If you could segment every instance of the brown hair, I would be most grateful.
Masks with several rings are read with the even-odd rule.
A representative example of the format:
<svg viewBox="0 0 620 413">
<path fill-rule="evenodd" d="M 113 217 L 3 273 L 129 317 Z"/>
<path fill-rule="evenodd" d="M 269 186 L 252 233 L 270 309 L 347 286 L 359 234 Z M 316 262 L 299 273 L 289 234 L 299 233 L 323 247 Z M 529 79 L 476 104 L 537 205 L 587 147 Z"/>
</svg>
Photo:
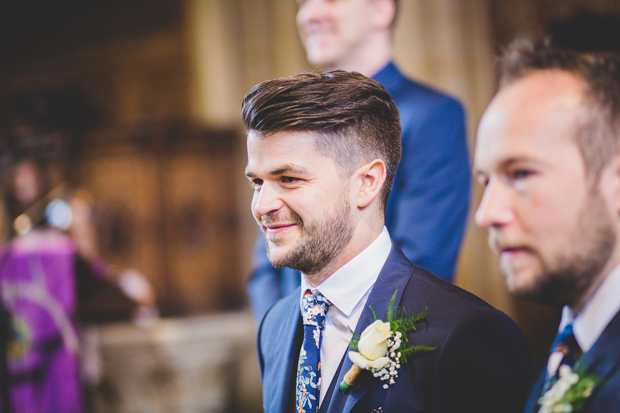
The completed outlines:
<svg viewBox="0 0 620 413">
<path fill-rule="evenodd" d="M 589 176 L 597 180 L 603 168 L 620 149 L 620 54 L 608 52 L 581 52 L 563 49 L 553 46 L 548 39 L 536 42 L 520 39 L 510 45 L 500 60 L 500 87 L 506 86 L 537 71 L 544 70 L 562 70 L 571 73 L 583 81 L 585 87 L 584 104 L 586 116 L 575 132 L 575 139 L 584 160 Z"/>
<path fill-rule="evenodd" d="M 401 129 L 397 106 L 383 86 L 359 73 L 336 70 L 322 73 L 307 73 L 263 82 L 253 87 L 243 100 L 241 114 L 246 129 L 259 132 L 265 137 L 280 132 L 316 132 L 316 146 L 321 153 L 334 159 L 340 170 L 350 174 L 362 165 L 375 159 L 381 159 L 386 165 L 386 180 L 381 191 L 381 204 L 384 212 L 401 156 Z"/>
</svg>

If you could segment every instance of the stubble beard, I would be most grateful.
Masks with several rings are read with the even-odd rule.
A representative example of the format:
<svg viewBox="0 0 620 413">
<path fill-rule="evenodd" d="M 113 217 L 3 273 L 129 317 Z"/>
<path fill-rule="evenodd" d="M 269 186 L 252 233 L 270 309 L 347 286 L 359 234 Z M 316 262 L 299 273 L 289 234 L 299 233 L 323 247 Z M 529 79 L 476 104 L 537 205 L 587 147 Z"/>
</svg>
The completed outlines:
<svg viewBox="0 0 620 413">
<path fill-rule="evenodd" d="M 330 265 L 341 254 L 352 238 L 353 230 L 350 220 L 350 211 L 346 196 L 347 191 L 343 191 L 332 215 L 314 223 L 306 225 L 298 215 L 291 211 L 291 216 L 287 219 L 297 224 L 301 233 L 299 240 L 284 256 L 277 258 L 270 250 L 270 243 L 278 244 L 277 240 L 273 241 L 266 240 L 267 257 L 275 268 L 288 267 L 299 271 L 307 275 L 317 274 Z"/>
<path fill-rule="evenodd" d="M 543 258 L 534 248 L 530 248 L 530 252 L 535 254 L 540 265 L 539 274 L 535 275 L 533 283 L 523 287 L 509 286 L 510 292 L 520 298 L 553 305 L 571 305 L 579 301 L 599 276 L 608 262 L 616 244 L 616 232 L 613 228 L 611 220 L 605 207 L 605 202 L 597 192 L 592 192 L 578 218 L 573 238 L 577 242 L 551 262 Z M 510 268 L 502 266 L 502 271 L 507 279 L 515 277 Z"/>
</svg>

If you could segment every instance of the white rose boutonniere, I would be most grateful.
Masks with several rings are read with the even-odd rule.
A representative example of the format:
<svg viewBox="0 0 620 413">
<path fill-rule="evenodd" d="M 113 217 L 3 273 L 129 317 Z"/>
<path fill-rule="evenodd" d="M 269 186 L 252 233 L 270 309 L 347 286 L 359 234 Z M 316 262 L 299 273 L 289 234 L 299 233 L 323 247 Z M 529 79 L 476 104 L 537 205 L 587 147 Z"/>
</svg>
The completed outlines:
<svg viewBox="0 0 620 413">
<path fill-rule="evenodd" d="M 406 357 L 415 351 L 425 351 L 432 350 L 436 348 L 419 345 L 407 346 L 407 332 L 415 330 L 415 323 L 427 316 L 428 308 L 422 313 L 409 315 L 401 306 L 394 317 L 393 307 L 397 291 L 395 291 L 388 305 L 387 323 L 379 320 L 373 308 L 369 306 L 376 320 L 366 328 L 359 336 L 355 334 L 350 344 L 352 350 L 347 354 L 354 364 L 345 376 L 340 385 L 341 392 L 345 393 L 353 384 L 363 370 L 370 370 L 374 376 L 388 382 L 383 387 L 387 389 L 390 384 L 394 384 L 401 364 L 406 362 Z"/>
<path fill-rule="evenodd" d="M 387 353 L 388 344 L 388 340 L 391 336 L 390 324 L 380 320 L 376 320 L 365 329 L 361 335 L 357 345 L 358 351 L 349 351 L 349 357 L 355 364 L 363 369 L 381 369 L 389 362 L 389 358 L 385 357 Z"/>
</svg>

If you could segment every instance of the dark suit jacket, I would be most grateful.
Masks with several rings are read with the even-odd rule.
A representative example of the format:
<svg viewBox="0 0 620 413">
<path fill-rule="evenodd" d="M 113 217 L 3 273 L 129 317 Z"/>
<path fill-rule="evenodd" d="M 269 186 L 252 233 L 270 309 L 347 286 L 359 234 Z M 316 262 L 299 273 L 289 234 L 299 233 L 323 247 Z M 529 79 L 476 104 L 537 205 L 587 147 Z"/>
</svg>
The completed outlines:
<svg viewBox="0 0 620 413">
<path fill-rule="evenodd" d="M 594 375 L 599 381 L 593 390 L 584 407 L 583 412 L 620 413 L 620 311 L 613 318 L 590 350 L 582 355 L 582 362 L 586 367 L 585 375 Z M 534 412 L 543 386 L 546 373 L 545 366 L 533 386 L 524 411 L 528 413 Z"/>
<path fill-rule="evenodd" d="M 381 407 L 383 413 L 393 412 L 500 413 L 521 411 L 530 379 L 532 363 L 528 345 L 520 330 L 510 318 L 473 295 L 410 263 L 395 243 L 371 293 L 355 330 L 359 335 L 374 319 L 368 306 L 372 305 L 380 319 L 386 321 L 388 302 L 397 289 L 395 305 L 404 307 L 409 312 L 421 312 L 428 306 L 428 315 L 409 336 L 409 343 L 437 347 L 432 351 L 414 353 L 400 369 L 396 383 L 386 390 L 382 387 L 384 383 L 365 370 L 347 394 L 342 395 L 337 387 L 352 364 L 346 354 L 321 406 L 321 412 L 370 412 Z M 263 386 L 263 401 L 265 413 L 293 412 L 294 392 L 297 362 L 303 329 L 300 312 L 300 288 L 278 302 L 263 319 L 258 336 L 258 350 Z"/>
<path fill-rule="evenodd" d="M 469 203 L 471 170 L 469 166 L 463 107 L 455 99 L 426 86 L 406 78 L 392 62 L 373 77 L 384 86 L 398 106 L 402 128 L 402 158 L 397 171 L 393 188 L 386 207 L 386 225 L 391 235 L 410 261 L 429 270 L 436 275 L 448 281 L 452 280 L 458 254 L 466 223 Z M 253 259 L 252 275 L 248 287 L 252 308 L 257 320 L 261 320 L 266 311 L 279 299 L 285 296 L 300 285 L 300 273 L 289 268 L 275 269 L 267 259 L 264 236 L 259 232 Z"/>
</svg>

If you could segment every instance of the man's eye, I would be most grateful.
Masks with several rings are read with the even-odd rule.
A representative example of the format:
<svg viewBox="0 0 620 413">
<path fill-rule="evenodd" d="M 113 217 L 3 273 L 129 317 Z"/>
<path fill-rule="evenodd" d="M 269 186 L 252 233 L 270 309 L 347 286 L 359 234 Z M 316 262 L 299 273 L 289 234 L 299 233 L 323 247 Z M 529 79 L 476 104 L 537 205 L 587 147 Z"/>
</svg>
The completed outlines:
<svg viewBox="0 0 620 413">
<path fill-rule="evenodd" d="M 253 179 L 250 183 L 251 187 L 254 189 L 260 189 L 263 183 L 263 180 L 259 179 Z"/>
<path fill-rule="evenodd" d="M 511 175 L 512 179 L 513 179 L 517 180 L 526 178 L 532 175 L 534 173 L 533 172 L 529 170 L 519 169 L 518 170 L 514 170 Z"/>
<path fill-rule="evenodd" d="M 292 183 L 294 183 L 300 180 L 298 178 L 290 177 L 283 176 L 282 178 L 281 176 L 281 182 L 287 184 Z"/>
</svg>

